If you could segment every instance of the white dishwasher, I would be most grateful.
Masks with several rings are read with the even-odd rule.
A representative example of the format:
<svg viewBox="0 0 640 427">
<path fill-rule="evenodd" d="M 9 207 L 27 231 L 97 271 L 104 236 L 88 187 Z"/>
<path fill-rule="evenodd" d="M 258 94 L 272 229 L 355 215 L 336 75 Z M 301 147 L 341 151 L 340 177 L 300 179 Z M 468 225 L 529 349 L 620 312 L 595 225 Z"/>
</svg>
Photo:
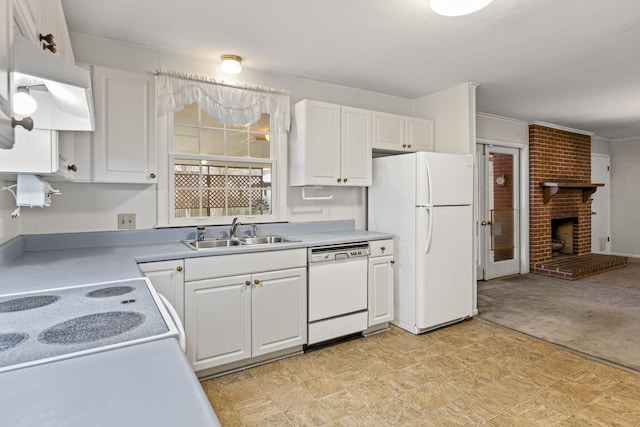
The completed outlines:
<svg viewBox="0 0 640 427">
<path fill-rule="evenodd" d="M 309 264 L 308 279 L 308 344 L 314 344 L 363 331 L 367 328 L 367 289 L 368 257 L 370 250 L 368 242 L 341 244 L 308 248 L 308 260 Z"/>
</svg>

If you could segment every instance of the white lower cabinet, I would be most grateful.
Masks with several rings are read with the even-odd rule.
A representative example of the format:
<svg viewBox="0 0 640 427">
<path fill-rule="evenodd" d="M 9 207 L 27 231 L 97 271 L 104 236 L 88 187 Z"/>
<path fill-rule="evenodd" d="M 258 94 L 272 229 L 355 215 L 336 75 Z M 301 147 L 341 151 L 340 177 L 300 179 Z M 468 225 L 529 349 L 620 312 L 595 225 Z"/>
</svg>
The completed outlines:
<svg viewBox="0 0 640 427">
<path fill-rule="evenodd" d="M 195 258 L 185 260 L 186 279 L 185 284 L 185 329 L 187 340 L 187 357 L 196 372 L 246 360 L 249 365 L 254 358 L 297 347 L 301 348 L 307 340 L 306 250 L 301 249 L 211 257 Z"/>
<path fill-rule="evenodd" d="M 393 269 L 394 265 L 393 248 L 393 240 L 370 241 L 371 253 L 368 266 L 368 305 L 369 319 L 368 323 L 369 327 L 394 320 L 394 288 Z"/>
<path fill-rule="evenodd" d="M 138 264 L 139 268 L 144 275 L 149 278 L 156 291 L 164 296 L 172 305 L 176 310 L 182 322 L 184 323 L 184 259 L 154 262 L 142 263 Z"/>
</svg>

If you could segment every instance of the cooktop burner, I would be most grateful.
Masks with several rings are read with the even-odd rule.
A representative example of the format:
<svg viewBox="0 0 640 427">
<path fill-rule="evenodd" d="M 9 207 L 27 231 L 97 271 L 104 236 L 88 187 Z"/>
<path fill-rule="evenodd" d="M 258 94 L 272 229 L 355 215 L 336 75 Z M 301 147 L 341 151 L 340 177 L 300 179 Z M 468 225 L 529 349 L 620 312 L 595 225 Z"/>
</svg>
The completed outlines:
<svg viewBox="0 0 640 427">
<path fill-rule="evenodd" d="M 141 325 L 145 321 L 145 316 L 136 312 L 105 312 L 79 317 L 57 324 L 43 331 L 38 337 L 38 341 L 48 344 L 73 344 L 84 343 L 112 337 L 124 333 Z"/>
<path fill-rule="evenodd" d="M 0 351 L 8 350 L 17 346 L 28 338 L 29 338 L 28 334 L 22 333 L 4 333 L 0 335 Z"/>
<path fill-rule="evenodd" d="M 113 286 L 109 287 L 103 288 L 90 292 L 86 294 L 87 297 L 92 298 L 105 298 L 115 296 L 123 295 L 131 292 L 135 289 L 130 286 Z"/>
<path fill-rule="evenodd" d="M 150 283 L 146 278 L 78 286 L 0 296 L 0 372 L 41 363 L 166 337 L 177 337 L 177 331 L 164 308 Z"/>
<path fill-rule="evenodd" d="M 32 296 L 17 298 L 2 302 L 0 302 L 0 313 L 5 313 L 29 310 L 46 306 L 54 303 L 61 299 L 59 296 L 51 295 L 39 295 L 37 296 Z"/>
</svg>

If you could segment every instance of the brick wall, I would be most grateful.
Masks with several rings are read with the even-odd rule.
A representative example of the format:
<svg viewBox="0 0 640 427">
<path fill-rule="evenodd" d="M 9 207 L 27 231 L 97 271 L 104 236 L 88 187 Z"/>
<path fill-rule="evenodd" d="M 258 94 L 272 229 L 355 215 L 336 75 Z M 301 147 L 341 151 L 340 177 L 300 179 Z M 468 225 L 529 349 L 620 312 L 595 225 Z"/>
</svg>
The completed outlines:
<svg viewBox="0 0 640 427">
<path fill-rule="evenodd" d="M 591 183 L 591 159 L 590 154 L 591 136 L 565 131 L 532 124 L 529 128 L 530 166 L 530 270 L 535 271 L 536 264 L 551 259 L 551 219 L 570 218 L 577 218 L 577 222 L 574 221 L 574 253 L 579 255 L 589 253 L 591 248 L 591 201 L 582 202 L 582 191 L 578 189 L 569 189 L 563 188 L 545 205 L 543 201 L 543 192 L 540 182 L 560 182 Z"/>
</svg>

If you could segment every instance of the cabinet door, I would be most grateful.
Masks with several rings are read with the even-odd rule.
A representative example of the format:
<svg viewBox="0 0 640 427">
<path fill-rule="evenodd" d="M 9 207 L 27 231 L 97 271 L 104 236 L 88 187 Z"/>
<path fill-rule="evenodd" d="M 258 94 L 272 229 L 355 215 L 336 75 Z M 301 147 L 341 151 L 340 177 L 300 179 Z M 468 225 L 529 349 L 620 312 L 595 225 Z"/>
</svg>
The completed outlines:
<svg viewBox="0 0 640 427">
<path fill-rule="evenodd" d="M 341 171 L 340 175 L 343 185 L 354 186 L 370 186 L 372 181 L 372 131 L 371 127 L 372 115 L 372 111 L 356 108 L 343 106 L 341 112 Z"/>
<path fill-rule="evenodd" d="M 55 54 L 64 60 L 71 63 L 75 63 L 73 53 L 71 49 L 70 38 L 63 10 L 61 0 L 41 0 L 40 12 L 41 16 L 39 29 L 39 33 L 43 35 L 53 34 L 54 40 L 58 50 Z"/>
<path fill-rule="evenodd" d="M 374 257 L 369 259 L 368 275 L 368 298 L 369 326 L 370 326 L 393 320 L 394 293 L 393 284 L 393 256 L 382 256 L 380 257 Z"/>
<path fill-rule="evenodd" d="M 152 284 L 156 291 L 164 296 L 176 310 L 184 325 L 184 260 L 176 260 L 156 262 L 142 263 L 138 265 L 139 268 L 144 275 L 150 279 Z"/>
<path fill-rule="evenodd" d="M 432 120 L 413 117 L 406 117 L 406 124 L 407 149 L 411 151 L 434 151 L 434 123 Z"/>
<path fill-rule="evenodd" d="M 94 152 L 93 177 L 95 182 L 144 183 L 156 183 L 156 93 L 155 76 L 94 66 L 93 71 L 93 86 L 95 101 L 96 128 L 94 134 Z"/>
<path fill-rule="evenodd" d="M 374 112 L 373 115 L 374 124 L 373 139 L 373 148 L 377 149 L 394 150 L 402 150 L 406 148 L 405 135 L 405 116 L 379 112 Z"/>
<path fill-rule="evenodd" d="M 12 47 L 13 33 L 12 0 L 0 0 L 0 150 L 5 149 L 10 149 L 14 143 L 14 133 L 11 124 L 11 119 L 13 115 L 11 106 L 12 92 L 12 75 L 11 71 L 12 63 Z"/>
<path fill-rule="evenodd" d="M 261 273 L 253 275 L 252 306 L 252 356 L 257 356 L 305 344 L 307 340 L 307 284 L 305 267 L 295 269 Z"/>
<path fill-rule="evenodd" d="M 310 163 L 308 184 L 313 185 L 335 185 L 340 175 L 340 106 L 332 104 L 317 102 L 314 101 L 310 103 L 308 112 L 309 118 L 309 144 Z"/>
<path fill-rule="evenodd" d="M 187 357 L 195 371 L 201 370 L 249 358 L 251 357 L 251 289 L 250 274 L 192 282 L 185 282 L 185 321 L 184 325 L 187 343 Z"/>
<path fill-rule="evenodd" d="M 292 179 L 292 185 L 337 185 L 340 177 L 340 106 L 333 104 L 316 101 L 305 100 L 300 108 L 296 108 L 296 114 L 304 114 L 299 131 L 300 135 L 295 144 L 304 144 L 304 160 L 295 162 L 291 167 L 295 168 L 301 168 L 303 171 L 292 174 L 292 178 L 304 174 L 302 182 Z"/>
<path fill-rule="evenodd" d="M 41 22 L 41 16 L 42 0 L 14 0 L 14 16 L 16 27 L 16 33 L 20 34 L 26 39 L 36 44 L 40 44 L 38 36 Z"/>
</svg>

